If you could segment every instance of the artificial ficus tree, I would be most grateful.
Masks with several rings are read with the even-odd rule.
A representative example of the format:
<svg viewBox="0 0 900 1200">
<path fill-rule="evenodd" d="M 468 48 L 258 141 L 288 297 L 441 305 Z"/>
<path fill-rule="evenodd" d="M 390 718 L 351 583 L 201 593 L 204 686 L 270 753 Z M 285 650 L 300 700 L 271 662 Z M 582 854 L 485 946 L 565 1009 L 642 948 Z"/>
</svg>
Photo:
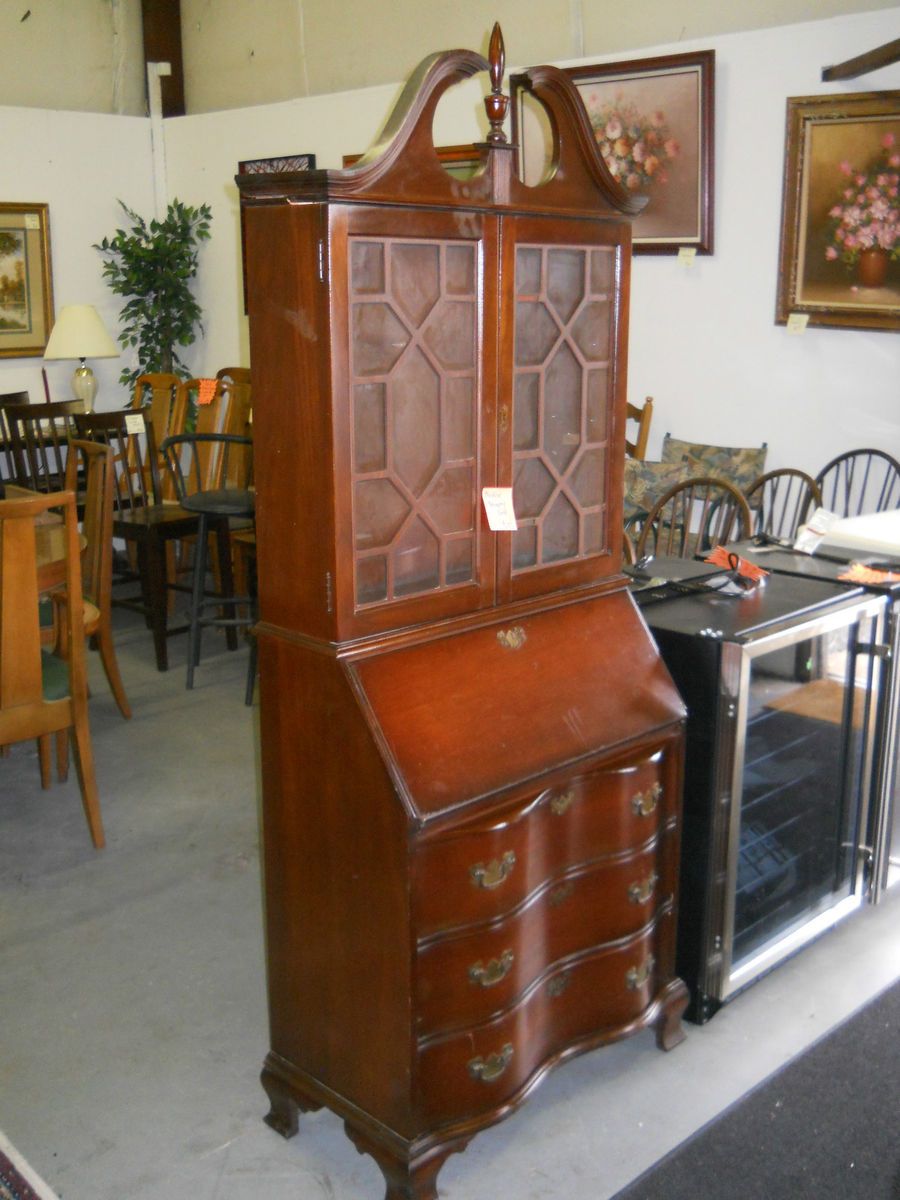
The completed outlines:
<svg viewBox="0 0 900 1200">
<path fill-rule="evenodd" d="M 200 243 L 210 238 L 211 209 L 205 204 L 194 208 L 174 199 L 169 205 L 164 219 L 147 221 L 121 201 L 120 205 L 131 221 L 130 229 L 117 229 L 113 238 L 105 238 L 95 246 L 103 256 L 103 275 L 113 292 L 127 299 L 120 313 L 120 344 L 136 348 L 138 365 L 133 370 L 123 369 L 119 382 L 131 386 L 140 374 L 164 372 L 189 377 L 191 372 L 179 355 L 177 348 L 193 345 L 198 327 L 202 331 L 202 311 L 192 291 L 192 284 L 197 272 Z"/>
</svg>

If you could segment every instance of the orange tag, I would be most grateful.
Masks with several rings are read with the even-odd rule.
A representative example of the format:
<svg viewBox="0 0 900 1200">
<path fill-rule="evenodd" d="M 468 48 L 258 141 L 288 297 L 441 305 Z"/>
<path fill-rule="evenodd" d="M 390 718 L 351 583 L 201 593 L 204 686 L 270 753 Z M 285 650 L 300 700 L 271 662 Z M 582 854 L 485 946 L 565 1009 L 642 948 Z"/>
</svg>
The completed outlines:
<svg viewBox="0 0 900 1200">
<path fill-rule="evenodd" d="M 755 564 L 729 551 L 724 546 L 717 546 L 703 561 L 734 572 L 742 578 L 757 583 L 770 573 Z"/>
<path fill-rule="evenodd" d="M 900 572 L 868 567 L 858 562 L 853 562 L 847 570 L 838 576 L 839 580 L 869 585 L 888 584 L 900 581 Z"/>
<path fill-rule="evenodd" d="M 204 406 L 210 404 L 214 399 L 217 383 L 217 379 L 200 378 L 198 382 L 197 403 Z"/>
</svg>

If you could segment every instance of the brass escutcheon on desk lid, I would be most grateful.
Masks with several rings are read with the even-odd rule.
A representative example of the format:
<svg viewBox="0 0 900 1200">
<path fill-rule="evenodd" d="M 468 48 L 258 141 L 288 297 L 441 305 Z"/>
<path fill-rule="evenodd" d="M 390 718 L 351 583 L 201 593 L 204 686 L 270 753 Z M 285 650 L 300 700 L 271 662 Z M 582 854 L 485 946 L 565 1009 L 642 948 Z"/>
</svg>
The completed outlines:
<svg viewBox="0 0 900 1200">
<path fill-rule="evenodd" d="M 524 629 L 520 626 L 514 626 L 508 629 L 499 630 L 496 635 L 498 643 L 504 648 L 512 650 L 520 650 L 527 640 L 527 636 Z"/>
<path fill-rule="evenodd" d="M 468 975 L 471 982 L 485 988 L 494 986 L 503 980 L 509 972 L 514 962 L 514 954 L 511 948 L 503 951 L 499 957 L 491 960 L 485 965 L 480 961 L 471 965 L 468 970 Z"/>
<path fill-rule="evenodd" d="M 634 816 L 648 817 L 654 813 L 663 794 L 662 784 L 656 782 L 644 792 L 638 792 L 632 797 L 631 805 Z"/>
<path fill-rule="evenodd" d="M 479 863 L 470 867 L 470 876 L 474 886 L 490 890 L 500 886 L 509 877 L 516 863 L 516 856 L 514 851 L 506 851 L 500 859 L 496 859 L 487 864 Z"/>
<path fill-rule="evenodd" d="M 470 1060 L 467 1065 L 469 1074 L 475 1079 L 485 1083 L 490 1083 L 501 1076 L 511 1062 L 514 1052 L 512 1044 L 507 1042 L 499 1052 L 490 1054 L 486 1057 L 479 1056 Z"/>
</svg>

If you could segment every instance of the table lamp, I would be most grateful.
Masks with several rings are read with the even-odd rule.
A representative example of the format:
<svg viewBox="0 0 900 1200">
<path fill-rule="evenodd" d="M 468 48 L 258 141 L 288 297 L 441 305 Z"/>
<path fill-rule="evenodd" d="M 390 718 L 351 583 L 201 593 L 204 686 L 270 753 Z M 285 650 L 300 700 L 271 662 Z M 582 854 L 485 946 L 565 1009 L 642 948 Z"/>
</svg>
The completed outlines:
<svg viewBox="0 0 900 1200">
<path fill-rule="evenodd" d="M 80 364 L 75 370 L 72 382 L 73 397 L 83 400 L 86 411 L 92 411 L 98 387 L 96 379 L 91 369 L 85 363 L 86 358 L 111 358 L 120 356 L 120 350 L 107 332 L 95 307 L 84 304 L 63 306 L 52 329 L 44 354 L 44 360 L 79 360 Z"/>
</svg>

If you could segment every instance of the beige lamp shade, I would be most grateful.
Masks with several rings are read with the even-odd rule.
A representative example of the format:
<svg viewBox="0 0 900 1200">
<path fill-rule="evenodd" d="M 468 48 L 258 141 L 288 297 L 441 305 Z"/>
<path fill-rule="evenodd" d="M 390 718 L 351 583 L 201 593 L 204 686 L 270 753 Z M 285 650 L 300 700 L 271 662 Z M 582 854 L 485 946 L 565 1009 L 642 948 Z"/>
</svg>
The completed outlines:
<svg viewBox="0 0 900 1200">
<path fill-rule="evenodd" d="M 107 332 L 95 307 L 90 305 L 69 305 L 62 308 L 52 329 L 43 358 L 56 360 L 119 357 L 120 350 Z"/>
<path fill-rule="evenodd" d="M 75 397 L 83 400 L 88 411 L 92 410 L 97 391 L 97 383 L 92 371 L 85 363 L 85 358 L 111 358 L 120 356 L 120 350 L 108 333 L 95 307 L 88 305 L 69 305 L 62 308 L 52 329 L 44 354 L 44 360 L 81 360 L 73 376 L 72 389 Z"/>
</svg>

